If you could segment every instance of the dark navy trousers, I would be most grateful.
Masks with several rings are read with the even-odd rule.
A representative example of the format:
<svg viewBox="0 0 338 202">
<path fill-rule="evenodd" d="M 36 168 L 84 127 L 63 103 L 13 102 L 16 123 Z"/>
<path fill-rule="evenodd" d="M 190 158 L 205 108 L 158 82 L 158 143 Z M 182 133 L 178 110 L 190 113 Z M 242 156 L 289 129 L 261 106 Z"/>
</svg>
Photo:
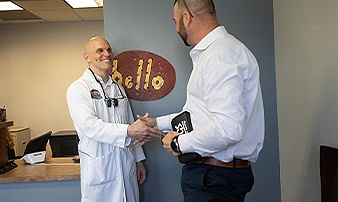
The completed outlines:
<svg viewBox="0 0 338 202">
<path fill-rule="evenodd" d="M 183 166 L 182 171 L 181 182 L 181 186 L 184 197 L 184 202 L 243 202 L 246 194 L 252 189 L 254 182 L 254 177 L 252 171 L 251 166 L 244 168 L 227 168 L 203 164 L 197 164 L 191 163 Z"/>
</svg>

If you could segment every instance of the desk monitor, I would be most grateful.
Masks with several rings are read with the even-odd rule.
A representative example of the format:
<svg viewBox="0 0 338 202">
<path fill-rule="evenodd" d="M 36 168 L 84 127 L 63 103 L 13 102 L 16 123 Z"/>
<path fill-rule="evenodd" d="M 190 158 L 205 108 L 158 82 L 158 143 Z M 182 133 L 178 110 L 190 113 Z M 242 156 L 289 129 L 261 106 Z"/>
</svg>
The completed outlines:
<svg viewBox="0 0 338 202">
<path fill-rule="evenodd" d="M 46 151 L 46 146 L 49 139 L 52 133 L 52 131 L 49 131 L 44 134 L 34 138 L 29 141 L 25 149 L 23 156 L 25 156 L 27 154 L 33 153 L 35 152 Z"/>
</svg>

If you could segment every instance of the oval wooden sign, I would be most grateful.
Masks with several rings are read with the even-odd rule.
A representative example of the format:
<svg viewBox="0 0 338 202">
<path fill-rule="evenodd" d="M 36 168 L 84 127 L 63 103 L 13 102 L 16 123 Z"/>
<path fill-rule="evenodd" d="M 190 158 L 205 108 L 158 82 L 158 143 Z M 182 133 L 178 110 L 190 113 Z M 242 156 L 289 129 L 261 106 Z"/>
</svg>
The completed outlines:
<svg viewBox="0 0 338 202">
<path fill-rule="evenodd" d="M 135 50 L 131 50 L 120 53 L 114 57 L 112 70 L 110 73 L 115 81 L 121 84 L 124 88 L 128 97 L 129 98 L 142 101 L 146 101 L 159 99 L 163 97 L 169 93 L 173 88 L 176 82 L 176 78 L 175 71 L 173 67 L 167 60 L 160 56 L 156 54 L 147 51 Z"/>
</svg>

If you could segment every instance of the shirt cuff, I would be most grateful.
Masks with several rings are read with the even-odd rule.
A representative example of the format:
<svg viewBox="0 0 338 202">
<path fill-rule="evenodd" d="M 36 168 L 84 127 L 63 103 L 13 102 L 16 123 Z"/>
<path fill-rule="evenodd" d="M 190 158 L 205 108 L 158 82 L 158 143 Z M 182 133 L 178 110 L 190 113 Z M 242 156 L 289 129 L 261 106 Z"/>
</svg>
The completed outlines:
<svg viewBox="0 0 338 202">
<path fill-rule="evenodd" d="M 119 133 L 118 133 L 120 137 L 118 138 L 117 143 L 121 148 L 125 148 L 130 145 L 131 141 L 131 138 L 128 137 L 128 134 L 127 129 L 129 125 L 127 124 L 121 124 L 119 127 Z"/>
<path fill-rule="evenodd" d="M 182 134 L 184 135 L 179 135 L 178 137 L 178 141 L 179 147 L 182 153 L 194 152 L 192 148 L 189 143 L 190 141 L 189 142 L 190 138 L 190 135 L 188 134 Z"/>
<path fill-rule="evenodd" d="M 125 145 L 126 147 L 130 146 L 131 140 L 130 136 L 129 138 L 128 136 L 125 140 Z"/>
<path fill-rule="evenodd" d="M 138 145 L 135 145 L 134 149 L 135 153 L 135 158 L 136 162 L 139 162 L 145 160 L 146 158 L 144 154 L 142 146 L 140 144 L 136 144 Z"/>
<path fill-rule="evenodd" d="M 171 129 L 171 117 L 168 115 L 164 116 L 158 117 L 156 119 L 158 129 L 165 131 L 170 131 Z"/>
<path fill-rule="evenodd" d="M 172 113 L 174 114 L 164 115 L 166 116 L 161 116 L 156 118 L 157 126 L 158 128 L 164 132 L 168 132 L 173 130 L 172 129 L 171 123 L 172 119 L 178 115 L 178 113 Z"/>
</svg>

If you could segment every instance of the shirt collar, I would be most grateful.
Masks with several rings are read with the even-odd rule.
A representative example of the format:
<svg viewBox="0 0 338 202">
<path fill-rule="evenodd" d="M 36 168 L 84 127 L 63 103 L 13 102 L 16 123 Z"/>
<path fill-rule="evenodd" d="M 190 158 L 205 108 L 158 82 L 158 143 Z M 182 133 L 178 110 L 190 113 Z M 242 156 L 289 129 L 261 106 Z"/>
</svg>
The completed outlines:
<svg viewBox="0 0 338 202">
<path fill-rule="evenodd" d="M 91 82 L 97 83 L 95 82 L 97 82 L 93 76 L 93 75 L 89 69 L 87 67 L 83 75 L 83 77 Z M 113 81 L 110 75 L 107 83 L 108 84 L 104 84 L 103 79 L 99 76 L 95 74 L 96 78 L 102 83 L 100 84 L 107 85 L 112 85 Z"/>
<path fill-rule="evenodd" d="M 206 50 L 213 42 L 223 35 L 228 33 L 225 28 L 224 26 L 218 26 L 204 37 L 190 52 L 190 55 L 193 60 L 197 58 L 199 52 Z"/>
</svg>

